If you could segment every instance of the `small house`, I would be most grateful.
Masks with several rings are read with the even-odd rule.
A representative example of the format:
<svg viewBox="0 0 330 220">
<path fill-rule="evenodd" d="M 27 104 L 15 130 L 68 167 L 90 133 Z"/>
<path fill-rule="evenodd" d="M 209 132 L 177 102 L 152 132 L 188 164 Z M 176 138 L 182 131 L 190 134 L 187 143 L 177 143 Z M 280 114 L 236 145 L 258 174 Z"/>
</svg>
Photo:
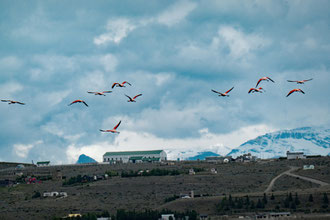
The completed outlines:
<svg viewBox="0 0 330 220">
<path fill-rule="evenodd" d="M 51 192 L 44 192 L 43 195 L 43 197 L 51 197 L 52 196 Z"/>
<path fill-rule="evenodd" d="M 314 169 L 314 165 L 304 165 L 303 168 L 303 170 L 313 170 Z"/>
<path fill-rule="evenodd" d="M 50 162 L 51 161 L 39 161 L 41 162 L 37 162 L 37 166 L 40 167 L 49 166 Z"/>
<path fill-rule="evenodd" d="M 175 220 L 175 218 L 174 214 L 162 214 L 161 216 L 161 220 L 171 220 L 169 219 L 174 220 Z"/>
<path fill-rule="evenodd" d="M 60 194 L 57 192 L 51 192 L 51 196 L 58 196 Z"/>
<path fill-rule="evenodd" d="M 211 173 L 213 174 L 217 174 L 217 172 L 216 168 L 211 168 Z"/>
<path fill-rule="evenodd" d="M 60 191 L 59 196 L 67 197 L 67 195 L 68 197 L 67 192 L 61 192 Z"/>
<path fill-rule="evenodd" d="M 208 219 L 208 215 L 206 214 L 200 214 L 200 220 L 204 220 Z"/>
<path fill-rule="evenodd" d="M 301 159 L 306 159 L 306 157 L 303 152 L 293 152 L 287 151 L 287 158 L 288 160 Z"/>
<path fill-rule="evenodd" d="M 195 175 L 195 172 L 193 168 L 189 169 L 189 175 Z"/>
</svg>

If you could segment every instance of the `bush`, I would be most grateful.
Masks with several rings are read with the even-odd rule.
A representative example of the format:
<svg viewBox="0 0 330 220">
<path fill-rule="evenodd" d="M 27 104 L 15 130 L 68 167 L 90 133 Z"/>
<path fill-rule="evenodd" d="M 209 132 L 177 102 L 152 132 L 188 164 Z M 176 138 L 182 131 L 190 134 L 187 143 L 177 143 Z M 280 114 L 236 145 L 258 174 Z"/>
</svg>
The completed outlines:
<svg viewBox="0 0 330 220">
<path fill-rule="evenodd" d="M 37 198 L 41 197 L 41 193 L 37 191 L 35 191 L 33 196 L 31 197 L 33 198 Z"/>
</svg>

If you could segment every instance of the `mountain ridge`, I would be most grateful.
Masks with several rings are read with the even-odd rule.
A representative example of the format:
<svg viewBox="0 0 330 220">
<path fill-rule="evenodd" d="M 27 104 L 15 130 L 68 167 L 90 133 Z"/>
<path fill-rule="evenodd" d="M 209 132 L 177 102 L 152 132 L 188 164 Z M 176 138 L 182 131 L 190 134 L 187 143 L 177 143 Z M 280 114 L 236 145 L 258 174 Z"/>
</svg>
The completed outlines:
<svg viewBox="0 0 330 220">
<path fill-rule="evenodd" d="M 330 155 L 330 129 L 328 129 L 317 127 L 303 127 L 299 128 L 282 130 L 274 132 L 259 136 L 256 138 L 248 141 L 244 143 L 227 154 L 228 155 L 235 157 L 246 153 L 250 153 L 259 157 L 264 158 L 274 158 L 278 157 L 285 156 L 287 151 L 301 151 L 308 155 Z"/>
</svg>

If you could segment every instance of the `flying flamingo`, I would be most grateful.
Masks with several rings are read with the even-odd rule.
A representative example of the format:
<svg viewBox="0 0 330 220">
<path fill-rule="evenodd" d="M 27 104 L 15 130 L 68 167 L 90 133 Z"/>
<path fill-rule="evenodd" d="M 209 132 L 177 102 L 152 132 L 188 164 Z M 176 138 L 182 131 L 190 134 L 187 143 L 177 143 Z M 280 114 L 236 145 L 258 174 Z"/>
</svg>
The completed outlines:
<svg viewBox="0 0 330 220">
<path fill-rule="evenodd" d="M 288 97 L 290 95 L 295 92 L 300 92 L 304 94 L 306 94 L 300 89 L 294 89 L 290 91 L 286 97 Z"/>
<path fill-rule="evenodd" d="M 274 82 L 271 78 L 267 77 L 263 77 L 259 79 L 255 87 L 257 87 L 260 82 L 264 80 L 273 82 L 274 84 Z"/>
<path fill-rule="evenodd" d="M 76 103 L 82 103 L 86 105 L 88 107 L 87 103 L 85 101 L 81 100 L 76 100 L 74 101 L 67 106 L 69 106 Z"/>
<path fill-rule="evenodd" d="M 313 78 L 305 80 L 296 81 L 298 80 L 295 81 L 291 80 L 286 80 L 289 82 L 296 82 L 298 84 L 303 84 L 308 81 L 311 81 Z"/>
<path fill-rule="evenodd" d="M 228 93 L 235 87 L 233 87 L 224 93 L 219 92 L 212 89 L 211 91 L 213 91 L 215 93 L 220 94 L 217 96 L 227 97 L 225 96 L 229 97 Z"/>
<path fill-rule="evenodd" d="M 262 93 L 262 89 L 264 92 L 265 90 L 261 87 L 257 88 L 249 88 L 251 89 L 247 92 L 249 93 L 253 92 L 251 93 L 257 92 Z"/>
<path fill-rule="evenodd" d="M 24 105 L 26 104 L 18 101 L 8 100 L 0 100 L 3 102 L 8 102 L 8 104 L 17 104 Z"/>
<path fill-rule="evenodd" d="M 97 92 L 92 92 L 88 91 L 87 93 L 88 93 L 96 95 L 99 95 L 102 96 L 100 95 L 107 96 L 103 93 L 110 93 L 113 91 L 109 91 Z"/>
<path fill-rule="evenodd" d="M 129 82 L 125 81 L 120 84 L 121 83 L 113 83 L 112 88 L 117 87 L 125 87 L 124 84 L 126 83 L 131 86 L 131 84 Z"/>
<path fill-rule="evenodd" d="M 109 130 L 105 130 L 99 129 L 101 132 L 105 132 L 118 133 L 118 134 L 121 133 L 116 130 L 121 123 L 121 120 L 114 128 Z"/>
<path fill-rule="evenodd" d="M 139 94 L 135 96 L 132 98 L 129 96 L 125 94 L 125 96 L 129 98 L 128 102 L 136 102 L 135 99 L 140 96 L 142 96 L 142 94 Z"/>
</svg>

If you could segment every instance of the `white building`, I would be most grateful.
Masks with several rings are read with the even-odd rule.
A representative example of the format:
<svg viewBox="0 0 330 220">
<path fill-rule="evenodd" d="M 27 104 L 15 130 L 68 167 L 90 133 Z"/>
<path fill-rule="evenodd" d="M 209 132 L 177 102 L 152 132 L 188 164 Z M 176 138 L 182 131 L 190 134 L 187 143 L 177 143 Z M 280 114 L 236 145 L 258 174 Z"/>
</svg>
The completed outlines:
<svg viewBox="0 0 330 220">
<path fill-rule="evenodd" d="M 51 161 L 39 161 L 41 162 L 37 162 L 37 165 L 38 167 L 49 166 L 50 162 Z"/>
<path fill-rule="evenodd" d="M 303 152 L 293 152 L 287 151 L 287 158 L 288 160 L 299 159 L 306 159 L 306 157 Z"/>
<path fill-rule="evenodd" d="M 167 159 L 167 155 L 165 151 L 163 150 L 153 150 L 151 151 L 130 151 L 112 152 L 108 152 L 103 155 L 103 162 L 116 163 L 125 163 L 132 162 L 130 163 L 150 162 L 157 162 L 166 161 Z"/>
<path fill-rule="evenodd" d="M 314 165 L 304 165 L 303 168 L 303 170 L 307 170 L 314 169 Z"/>
<path fill-rule="evenodd" d="M 161 216 L 161 220 L 167 220 L 171 219 L 175 220 L 175 218 L 174 214 L 162 214 Z"/>
</svg>

